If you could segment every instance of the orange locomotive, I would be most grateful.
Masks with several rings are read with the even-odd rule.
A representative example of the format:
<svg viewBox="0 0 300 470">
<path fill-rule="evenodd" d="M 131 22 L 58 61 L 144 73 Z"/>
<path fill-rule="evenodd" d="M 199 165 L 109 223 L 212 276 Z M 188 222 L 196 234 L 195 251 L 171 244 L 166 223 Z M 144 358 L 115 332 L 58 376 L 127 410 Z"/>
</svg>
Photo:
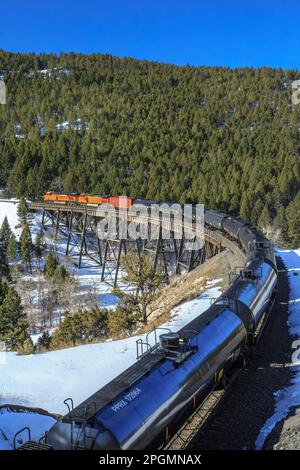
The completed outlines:
<svg viewBox="0 0 300 470">
<path fill-rule="evenodd" d="M 129 209 L 132 205 L 135 199 L 131 197 L 121 196 L 105 196 L 91 195 L 83 193 L 77 193 L 65 194 L 48 191 L 44 196 L 44 201 L 48 201 L 52 202 L 56 204 L 68 204 L 66 203 L 75 204 L 82 204 L 92 206 L 97 206 L 105 203 L 113 205 L 113 207 L 119 209 L 120 207 Z"/>
</svg>

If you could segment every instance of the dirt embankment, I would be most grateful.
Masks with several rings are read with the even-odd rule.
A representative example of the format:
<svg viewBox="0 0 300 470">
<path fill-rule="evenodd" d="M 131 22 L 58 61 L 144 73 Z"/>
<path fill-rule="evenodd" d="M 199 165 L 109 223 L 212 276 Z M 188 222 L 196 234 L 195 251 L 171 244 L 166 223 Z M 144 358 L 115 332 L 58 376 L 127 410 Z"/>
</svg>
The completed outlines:
<svg viewBox="0 0 300 470">
<path fill-rule="evenodd" d="M 195 297 L 203 293 L 209 287 L 207 283 L 212 280 L 219 279 L 218 285 L 224 290 L 229 286 L 229 274 L 245 264 L 245 256 L 241 250 L 233 243 L 228 243 L 226 250 L 225 250 L 185 275 L 174 277 L 170 284 L 161 290 L 158 297 L 152 303 L 149 308 L 151 312 L 150 321 L 153 326 L 156 326 L 169 317 L 170 311 L 178 305 Z"/>
</svg>

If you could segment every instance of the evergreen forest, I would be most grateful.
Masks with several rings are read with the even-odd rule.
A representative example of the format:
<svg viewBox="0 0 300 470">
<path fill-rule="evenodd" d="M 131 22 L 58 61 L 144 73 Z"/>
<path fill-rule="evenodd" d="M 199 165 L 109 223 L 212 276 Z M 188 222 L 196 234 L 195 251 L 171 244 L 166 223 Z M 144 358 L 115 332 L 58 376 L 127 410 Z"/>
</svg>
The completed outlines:
<svg viewBox="0 0 300 470">
<path fill-rule="evenodd" d="M 300 169 L 299 148 L 300 106 L 292 103 L 293 81 L 300 78 L 298 71 L 267 68 L 183 67 L 98 54 L 88 55 L 73 53 L 55 55 L 47 54 L 17 54 L 0 51 L 0 76 L 5 82 L 7 90 L 7 105 L 0 105 L 0 188 L 5 188 L 11 196 L 39 199 L 46 190 L 140 196 L 153 199 L 203 203 L 209 207 L 242 217 L 262 227 L 271 224 L 281 229 L 287 243 L 300 245 Z"/>
</svg>

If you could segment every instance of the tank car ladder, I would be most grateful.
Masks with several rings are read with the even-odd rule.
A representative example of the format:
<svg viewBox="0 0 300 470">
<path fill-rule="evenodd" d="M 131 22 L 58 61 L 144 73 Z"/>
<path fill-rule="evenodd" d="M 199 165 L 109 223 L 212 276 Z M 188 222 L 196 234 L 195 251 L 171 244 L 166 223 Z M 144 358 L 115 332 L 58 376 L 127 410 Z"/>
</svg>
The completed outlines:
<svg viewBox="0 0 300 470">
<path fill-rule="evenodd" d="M 97 429 L 93 434 L 87 434 L 88 414 L 89 409 L 93 406 L 95 415 L 96 411 L 96 403 L 92 402 L 88 405 L 77 409 L 77 410 L 82 410 L 82 416 L 71 416 L 74 409 L 73 401 L 70 397 L 63 401 L 67 407 L 69 411 L 69 421 L 71 428 L 71 450 L 84 450 L 91 449 L 92 445 L 97 433 Z M 89 441 L 92 441 L 90 446 L 87 445 Z M 77 429 L 76 438 L 75 436 L 75 431 Z M 75 429 L 75 425 L 79 427 Z M 89 428 L 92 430 L 94 428 Z"/>
</svg>

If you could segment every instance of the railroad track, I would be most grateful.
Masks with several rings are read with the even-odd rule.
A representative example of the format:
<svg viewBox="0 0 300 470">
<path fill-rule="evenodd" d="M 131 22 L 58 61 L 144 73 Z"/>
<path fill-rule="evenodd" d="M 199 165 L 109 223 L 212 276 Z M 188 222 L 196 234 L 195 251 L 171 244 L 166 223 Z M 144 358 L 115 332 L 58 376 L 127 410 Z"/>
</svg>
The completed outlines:
<svg viewBox="0 0 300 470">
<path fill-rule="evenodd" d="M 164 448 L 164 450 L 183 450 L 187 448 L 189 444 L 204 425 L 206 423 L 207 419 L 212 417 L 213 413 L 217 410 L 225 395 L 243 369 L 243 366 L 236 369 L 231 377 L 225 377 L 225 384 L 223 388 L 219 389 L 213 389 L 212 391 L 188 419 L 179 430 L 171 439 Z"/>
</svg>

